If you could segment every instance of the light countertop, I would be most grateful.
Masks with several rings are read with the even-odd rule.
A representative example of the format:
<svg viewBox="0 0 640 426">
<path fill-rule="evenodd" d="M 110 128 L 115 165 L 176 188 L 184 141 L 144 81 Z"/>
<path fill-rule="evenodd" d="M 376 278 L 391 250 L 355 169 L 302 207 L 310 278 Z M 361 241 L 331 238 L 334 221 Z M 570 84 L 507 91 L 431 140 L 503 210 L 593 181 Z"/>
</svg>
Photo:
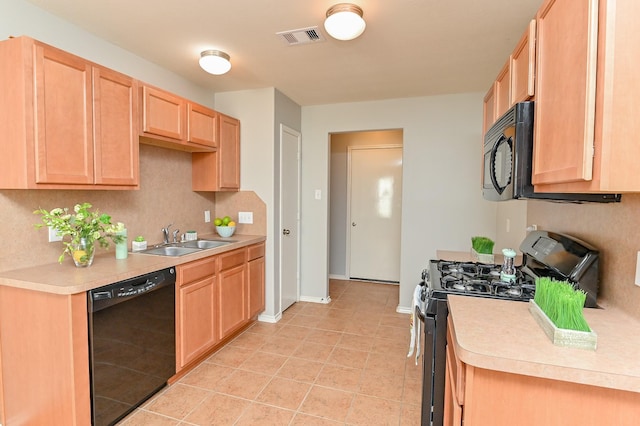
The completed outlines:
<svg viewBox="0 0 640 426">
<path fill-rule="evenodd" d="M 584 314 L 589 325 L 598 337 L 596 351 L 555 346 L 548 338 L 528 310 L 528 303 L 493 299 L 451 295 L 447 298 L 454 329 L 455 350 L 460 360 L 469 365 L 480 368 L 635 392 L 640 392 L 640 364 L 638 357 L 640 350 L 640 322 L 615 309 L 585 309 Z"/>
<path fill-rule="evenodd" d="M 115 259 L 115 250 L 110 250 L 95 256 L 92 266 L 85 268 L 76 268 L 71 259 L 67 258 L 61 264 L 56 262 L 21 269 L 11 270 L 0 273 L 0 285 L 65 295 L 81 293 L 109 284 L 158 270 L 196 260 L 264 241 L 265 236 L 235 234 L 227 239 L 212 235 L 201 235 L 200 239 L 217 239 L 234 241 L 232 243 L 218 248 L 203 250 L 195 253 L 177 257 L 172 257 L 152 255 L 129 252 L 127 259 Z"/>
</svg>

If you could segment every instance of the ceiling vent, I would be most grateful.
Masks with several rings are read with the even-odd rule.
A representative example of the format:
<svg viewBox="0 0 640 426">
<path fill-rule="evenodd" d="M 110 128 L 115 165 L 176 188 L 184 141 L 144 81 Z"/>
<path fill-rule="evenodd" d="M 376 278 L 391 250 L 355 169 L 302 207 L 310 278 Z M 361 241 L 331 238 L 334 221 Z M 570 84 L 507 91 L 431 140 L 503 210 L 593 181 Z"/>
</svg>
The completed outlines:
<svg viewBox="0 0 640 426">
<path fill-rule="evenodd" d="M 321 42 L 325 41 L 324 37 L 319 30 L 317 26 L 293 30 L 279 32 L 275 34 L 288 45 L 292 46 L 297 45 Z"/>
</svg>

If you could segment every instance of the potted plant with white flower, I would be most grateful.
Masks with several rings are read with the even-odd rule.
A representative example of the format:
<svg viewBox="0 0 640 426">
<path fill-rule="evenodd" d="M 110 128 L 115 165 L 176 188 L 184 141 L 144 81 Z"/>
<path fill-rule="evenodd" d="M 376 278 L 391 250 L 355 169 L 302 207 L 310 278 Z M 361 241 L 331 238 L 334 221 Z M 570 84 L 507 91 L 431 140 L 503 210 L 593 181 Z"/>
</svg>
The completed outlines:
<svg viewBox="0 0 640 426">
<path fill-rule="evenodd" d="M 97 242 L 101 247 L 107 248 L 109 244 L 108 238 L 115 243 L 122 242 L 124 237 L 117 234 L 119 230 L 124 229 L 124 225 L 120 222 L 113 224 L 108 214 L 100 213 L 96 210 L 91 211 L 92 205 L 89 203 L 75 204 L 72 214 L 67 208 L 55 208 L 50 211 L 39 209 L 33 213 L 41 215 L 43 223 L 35 224 L 35 228 L 51 227 L 62 237 L 65 248 L 58 260 L 61 264 L 64 259 L 65 255 L 69 253 L 77 267 L 87 267 L 92 265 Z"/>
</svg>

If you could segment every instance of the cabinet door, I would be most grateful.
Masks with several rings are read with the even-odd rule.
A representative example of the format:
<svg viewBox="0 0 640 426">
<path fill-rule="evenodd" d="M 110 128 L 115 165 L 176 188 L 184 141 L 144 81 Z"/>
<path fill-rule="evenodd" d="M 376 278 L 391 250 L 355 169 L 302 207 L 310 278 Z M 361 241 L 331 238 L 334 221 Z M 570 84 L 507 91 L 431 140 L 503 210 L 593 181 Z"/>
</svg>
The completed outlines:
<svg viewBox="0 0 640 426">
<path fill-rule="evenodd" d="M 486 94 L 484 98 L 483 109 L 483 137 L 491 127 L 494 123 L 496 118 L 496 111 L 495 88 L 495 81 Z"/>
<path fill-rule="evenodd" d="M 592 180 L 596 81 L 598 0 L 590 0 L 579 2 L 570 2 L 555 0 L 546 0 L 539 10 L 537 16 L 536 92 L 533 171 L 532 183 L 543 184 Z"/>
<path fill-rule="evenodd" d="M 511 72 L 510 67 L 510 62 L 508 59 L 497 76 L 495 84 L 495 100 L 496 104 L 495 109 L 495 118 L 496 120 L 504 114 L 509 109 L 510 105 Z"/>
<path fill-rule="evenodd" d="M 217 155 L 218 167 L 218 185 L 220 190 L 239 190 L 240 186 L 240 123 L 237 119 L 221 114 L 219 116 L 219 146 Z"/>
<path fill-rule="evenodd" d="M 175 140 L 180 142 L 185 140 L 186 132 L 186 103 L 184 99 L 167 92 L 148 86 L 143 86 L 142 91 L 143 112 L 142 121 L 142 132 L 147 134 L 159 136 Z"/>
<path fill-rule="evenodd" d="M 211 276 L 179 288 L 178 300 L 179 312 L 178 322 L 179 326 L 177 368 L 180 369 L 209 349 L 218 341 L 217 336 L 215 312 L 215 276 Z"/>
<path fill-rule="evenodd" d="M 248 313 L 248 320 L 265 310 L 265 257 L 259 257 L 248 262 Z"/>
<path fill-rule="evenodd" d="M 536 23 L 535 19 L 532 19 L 513 52 L 510 58 L 511 64 L 511 88 L 510 105 L 530 99 L 534 95 L 535 57 Z"/>
<path fill-rule="evenodd" d="M 219 277 L 218 310 L 219 316 L 220 338 L 222 339 L 228 336 L 244 324 L 247 317 L 246 298 L 246 268 L 244 263 L 242 265 L 220 272 Z"/>
<path fill-rule="evenodd" d="M 213 148 L 217 148 L 217 143 L 216 132 L 218 115 L 215 111 L 196 104 L 189 103 L 187 107 L 188 123 L 188 135 L 187 140 L 190 142 L 206 146 Z"/>
<path fill-rule="evenodd" d="M 445 381 L 444 409 L 443 418 L 443 424 L 446 426 L 458 426 L 462 425 L 462 406 L 458 404 L 455 393 L 455 386 L 454 388 L 455 381 L 453 380 L 452 373 L 449 362 L 446 363 Z"/>
<path fill-rule="evenodd" d="M 137 85 L 133 79 L 117 72 L 100 67 L 93 66 L 93 102 L 94 124 L 94 153 L 95 183 L 105 185 L 139 185 L 139 149 L 137 116 Z"/>
<path fill-rule="evenodd" d="M 91 65 L 83 59 L 46 45 L 35 44 L 34 66 L 35 70 L 35 94 L 36 104 L 35 121 L 36 183 L 79 184 L 90 184 L 94 183 L 91 84 Z"/>
</svg>

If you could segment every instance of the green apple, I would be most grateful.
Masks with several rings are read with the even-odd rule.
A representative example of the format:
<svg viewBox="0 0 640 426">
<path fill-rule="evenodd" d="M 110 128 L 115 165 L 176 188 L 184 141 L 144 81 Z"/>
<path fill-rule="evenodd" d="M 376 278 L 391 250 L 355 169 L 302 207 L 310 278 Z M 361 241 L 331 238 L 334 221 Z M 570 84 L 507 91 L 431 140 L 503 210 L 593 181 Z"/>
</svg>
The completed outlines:
<svg viewBox="0 0 640 426">
<path fill-rule="evenodd" d="M 223 222 L 223 220 L 219 218 L 215 218 L 214 223 L 215 226 L 221 226 Z"/>
<path fill-rule="evenodd" d="M 224 226 L 228 226 L 229 222 L 231 222 L 232 219 L 228 216 L 225 216 L 222 220 L 223 227 Z"/>
</svg>

